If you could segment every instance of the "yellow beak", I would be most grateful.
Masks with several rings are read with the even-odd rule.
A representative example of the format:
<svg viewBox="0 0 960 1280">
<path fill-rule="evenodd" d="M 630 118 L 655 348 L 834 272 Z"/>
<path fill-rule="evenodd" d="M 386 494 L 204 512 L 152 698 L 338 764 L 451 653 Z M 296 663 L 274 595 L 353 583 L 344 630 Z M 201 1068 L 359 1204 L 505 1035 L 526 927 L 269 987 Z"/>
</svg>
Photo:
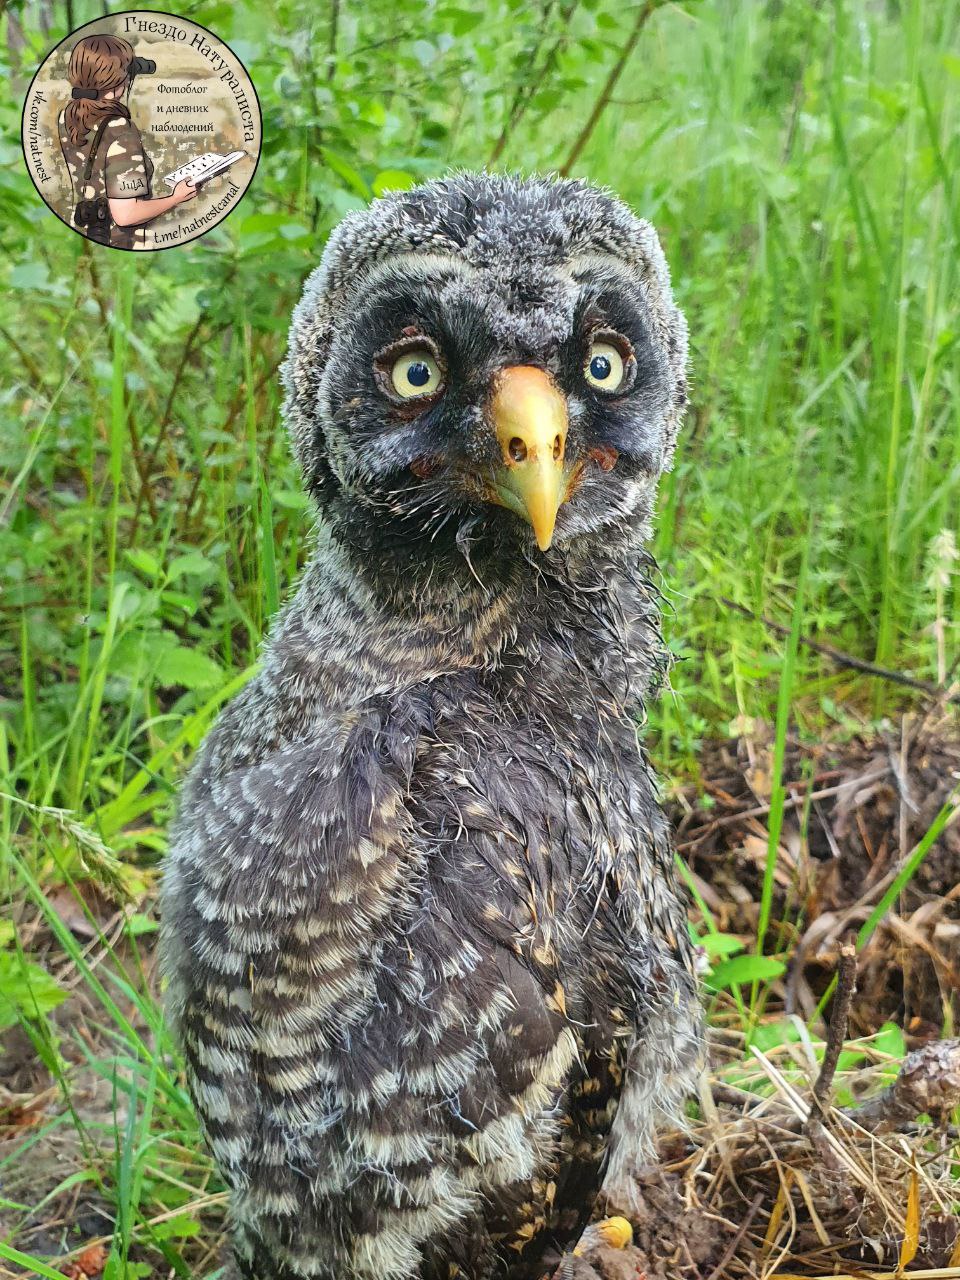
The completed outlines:
<svg viewBox="0 0 960 1280">
<path fill-rule="evenodd" d="M 566 400 L 548 373 L 532 366 L 515 366 L 502 370 L 497 379 L 491 404 L 492 420 L 502 454 L 503 466 L 496 472 L 493 499 L 530 521 L 541 551 L 546 551 L 552 542 L 558 508 L 567 497 L 567 475 L 563 464 L 568 424 Z"/>
</svg>

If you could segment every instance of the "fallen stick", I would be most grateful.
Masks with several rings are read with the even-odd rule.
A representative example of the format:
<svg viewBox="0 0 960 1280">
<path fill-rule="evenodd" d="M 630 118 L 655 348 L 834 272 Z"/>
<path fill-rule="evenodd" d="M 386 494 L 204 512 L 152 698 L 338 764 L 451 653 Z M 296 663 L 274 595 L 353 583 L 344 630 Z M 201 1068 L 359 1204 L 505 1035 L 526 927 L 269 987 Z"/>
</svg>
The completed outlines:
<svg viewBox="0 0 960 1280">
<path fill-rule="evenodd" d="M 846 653 L 828 644 L 800 634 L 797 642 L 829 658 L 838 665 L 921 691 L 933 698 L 947 702 L 960 700 L 960 694 L 949 692 L 936 683 L 911 676 L 906 673 L 886 668 Z M 790 627 L 753 611 L 726 597 L 720 597 L 721 602 L 744 616 L 761 623 L 769 629 L 783 636 L 790 636 Z"/>
<path fill-rule="evenodd" d="M 732 1259 L 758 1212 L 763 1202 L 763 1193 L 758 1193 L 749 1206 L 746 1213 L 735 1234 L 727 1246 L 720 1260 L 709 1276 L 707 1280 L 722 1280 L 726 1273 L 726 1268 Z"/>
<path fill-rule="evenodd" d="M 814 1085 L 809 1113 L 803 1127 L 803 1131 L 828 1168 L 833 1169 L 837 1182 L 836 1191 L 850 1213 L 855 1210 L 855 1197 L 843 1164 L 832 1149 L 824 1126 L 833 1080 L 846 1037 L 850 1009 L 856 989 L 857 956 L 855 943 L 849 941 L 841 944 L 837 972 L 837 987 L 820 1070 Z"/>
<path fill-rule="evenodd" d="M 851 779 L 833 786 L 810 792 L 802 780 L 792 781 L 784 784 L 791 789 L 804 788 L 802 794 L 789 796 L 784 801 L 784 809 L 792 809 L 800 807 L 806 803 L 832 797 L 853 786 L 864 787 L 889 775 L 891 771 L 890 765 L 859 778 Z M 766 816 L 771 811 L 771 805 L 767 803 L 711 819 L 701 827 L 695 828 L 689 838 L 676 844 L 677 851 L 683 851 L 698 843 L 715 830 L 736 824 L 747 819 Z"/>
<path fill-rule="evenodd" d="M 837 986 L 832 1013 L 828 1028 L 823 1060 L 813 1090 L 814 1105 L 810 1114 L 810 1122 L 820 1118 L 824 1113 L 841 1052 L 845 1042 L 850 1008 L 856 989 L 857 958 L 856 947 L 853 942 L 846 942 L 841 945 L 838 963 Z"/>
</svg>

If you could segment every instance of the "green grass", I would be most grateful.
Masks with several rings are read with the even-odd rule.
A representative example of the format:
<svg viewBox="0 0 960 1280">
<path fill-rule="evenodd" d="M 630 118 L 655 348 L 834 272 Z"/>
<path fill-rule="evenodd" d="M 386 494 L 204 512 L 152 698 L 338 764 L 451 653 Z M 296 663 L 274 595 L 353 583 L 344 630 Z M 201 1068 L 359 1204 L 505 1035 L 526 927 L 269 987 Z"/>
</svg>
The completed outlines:
<svg viewBox="0 0 960 1280">
<path fill-rule="evenodd" d="M 238 46 L 261 93 L 267 143 L 253 191 L 233 218 L 187 251 L 137 257 L 93 251 L 39 206 L 15 144 L 20 102 L 6 102 L 1 177 L 0 333 L 7 345 L 0 405 L 0 680 L 0 885 L 18 920 L 42 918 L 85 993 L 95 1069 L 115 1083 L 114 1120 L 65 1114 L 80 1143 L 74 1167 L 116 1211 L 109 1276 L 137 1275 L 128 1258 L 187 1276 L 203 1255 L 192 1232 L 215 1188 L 148 984 L 149 946 L 130 972 L 130 928 L 93 963 L 50 905 L 51 886 L 114 882 L 147 914 L 175 792 L 190 756 L 222 703 L 241 685 L 308 546 L 311 519 L 279 422 L 278 375 L 290 310 L 331 226 L 378 190 L 498 156 L 499 167 L 548 170 L 564 167 L 633 28 L 637 8 L 602 0 L 539 8 L 500 0 L 465 0 L 409 18 L 384 2 L 341 3 L 333 47 L 328 9 L 287 0 L 273 10 L 200 0 L 188 12 Z M 837 667 L 799 643 L 803 634 L 934 683 L 943 679 L 960 641 L 960 600 L 953 549 L 960 513 L 958 127 L 960 120 L 959 0 L 693 0 L 659 8 L 646 25 L 573 169 L 614 188 L 659 227 L 692 332 L 692 405 L 674 471 L 664 480 L 655 546 L 664 572 L 675 689 L 652 714 L 656 758 L 667 775 L 695 774 L 702 739 L 753 719 L 775 720 L 779 768 L 788 728 L 811 737 L 895 714 L 904 693 Z M 90 1047 L 29 1000 L 38 976 L 12 938 L 0 937 L 23 979 L 14 1009 L 69 1101 Z M 46 35 L 35 3 L 20 10 L 24 48 L 4 15 L 3 68 L 21 98 L 38 57 L 66 31 L 66 7 L 54 2 Z M 35 1221 L 0 1207 L 13 1232 L 0 1249 L 11 1261 Z M 767 974 L 754 968 L 749 1001 L 733 985 L 743 1018 L 761 1012 Z M 80 0 L 70 7 L 76 25 L 101 11 Z M 768 944 L 769 888 L 756 953 Z M 762 615 L 789 627 L 789 642 L 758 620 Z M 768 886 L 778 844 L 771 824 Z M 929 843 L 903 867 L 911 875 Z"/>
</svg>

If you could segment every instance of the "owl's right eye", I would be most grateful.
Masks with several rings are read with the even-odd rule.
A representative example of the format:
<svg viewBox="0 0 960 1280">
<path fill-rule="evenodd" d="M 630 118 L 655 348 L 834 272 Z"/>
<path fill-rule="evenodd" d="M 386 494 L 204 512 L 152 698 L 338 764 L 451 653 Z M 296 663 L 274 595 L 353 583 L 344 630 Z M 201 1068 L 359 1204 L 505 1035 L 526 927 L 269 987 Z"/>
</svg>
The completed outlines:
<svg viewBox="0 0 960 1280">
<path fill-rule="evenodd" d="M 424 349 L 414 349 L 405 352 L 397 358 L 390 371 L 390 378 L 394 391 L 403 398 L 410 398 L 430 395 L 437 391 L 441 384 L 442 378 L 440 367 L 432 354 Z"/>
<path fill-rule="evenodd" d="M 584 365 L 584 375 L 587 382 L 592 386 L 608 392 L 615 392 L 620 388 L 624 380 L 625 366 L 623 357 L 618 349 L 610 343 L 594 341 L 591 346 Z"/>
</svg>

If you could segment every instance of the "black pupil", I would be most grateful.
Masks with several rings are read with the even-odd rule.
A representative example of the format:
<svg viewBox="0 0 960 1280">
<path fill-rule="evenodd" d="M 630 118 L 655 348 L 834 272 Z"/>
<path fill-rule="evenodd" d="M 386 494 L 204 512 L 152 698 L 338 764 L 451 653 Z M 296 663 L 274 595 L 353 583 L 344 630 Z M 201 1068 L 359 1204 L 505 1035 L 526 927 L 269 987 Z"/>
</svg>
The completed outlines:
<svg viewBox="0 0 960 1280">
<path fill-rule="evenodd" d="M 430 378 L 430 370 L 428 365 L 422 361 L 417 361 L 410 364 L 407 370 L 407 378 L 409 383 L 416 387 L 421 387 L 427 384 Z"/>
<path fill-rule="evenodd" d="M 593 378 L 599 381 L 607 379 L 610 375 L 612 367 L 608 357 L 600 355 L 595 355 L 590 362 L 590 370 Z"/>
</svg>

